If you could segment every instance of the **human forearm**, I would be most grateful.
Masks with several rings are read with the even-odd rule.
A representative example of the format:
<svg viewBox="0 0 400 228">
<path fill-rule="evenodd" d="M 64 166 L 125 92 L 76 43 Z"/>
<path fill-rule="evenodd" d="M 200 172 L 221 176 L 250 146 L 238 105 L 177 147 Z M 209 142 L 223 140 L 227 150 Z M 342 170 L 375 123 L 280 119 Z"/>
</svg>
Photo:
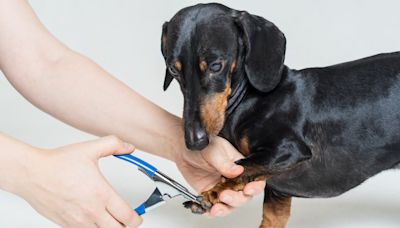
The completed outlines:
<svg viewBox="0 0 400 228">
<path fill-rule="evenodd" d="M 172 151 L 172 146 L 177 144 L 176 141 L 181 133 L 180 120 L 147 100 L 110 75 L 90 60 L 69 50 L 65 55 L 56 62 L 49 65 L 36 75 L 25 75 L 26 80 L 14 80 L 13 75 L 7 76 L 17 89 L 32 103 L 53 116 L 77 128 L 100 136 L 114 134 L 133 144 L 138 148 L 170 159 L 173 158 L 169 151 Z"/>
<path fill-rule="evenodd" d="M 0 12 L 4 17 L 0 18 L 0 59 L 0 67 L 14 87 L 33 104 L 57 118 L 75 127 L 97 135 L 103 135 L 114 134 L 133 144 L 138 148 L 173 160 L 172 147 L 182 143 L 177 141 L 182 133 L 180 126 L 180 120 L 147 100 L 110 75 L 89 59 L 68 49 L 51 35 L 38 20 L 32 10 L 26 2 L 19 0 L 12 1 L 2 0 L 0 4 Z M 8 34 L 2 38 L 1 34 Z"/>
</svg>

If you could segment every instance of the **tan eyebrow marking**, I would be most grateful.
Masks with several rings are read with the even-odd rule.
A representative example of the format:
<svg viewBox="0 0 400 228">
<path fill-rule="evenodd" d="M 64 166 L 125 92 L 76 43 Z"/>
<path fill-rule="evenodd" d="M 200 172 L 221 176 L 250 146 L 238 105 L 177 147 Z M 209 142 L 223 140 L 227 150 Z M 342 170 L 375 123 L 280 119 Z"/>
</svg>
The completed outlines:
<svg viewBox="0 0 400 228">
<path fill-rule="evenodd" d="M 182 70 L 182 64 L 179 60 L 177 61 L 176 61 L 174 65 L 177 70 L 180 71 Z"/>
<path fill-rule="evenodd" d="M 201 71 L 204 72 L 205 71 L 207 67 L 207 64 L 204 60 L 200 62 L 199 66 Z"/>
</svg>

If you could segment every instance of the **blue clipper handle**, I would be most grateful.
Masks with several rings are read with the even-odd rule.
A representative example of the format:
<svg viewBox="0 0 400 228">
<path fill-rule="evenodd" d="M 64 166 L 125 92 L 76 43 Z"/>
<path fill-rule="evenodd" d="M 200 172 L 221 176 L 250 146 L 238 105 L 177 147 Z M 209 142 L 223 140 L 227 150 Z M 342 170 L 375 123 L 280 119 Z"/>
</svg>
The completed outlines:
<svg viewBox="0 0 400 228">
<path fill-rule="evenodd" d="M 144 214 L 145 214 L 146 210 L 145 212 L 145 206 L 143 202 L 140 206 L 135 209 L 135 212 L 140 216 Z"/>
<path fill-rule="evenodd" d="M 157 168 L 156 168 L 148 163 L 130 154 L 126 154 L 122 155 L 113 155 L 118 158 L 126 161 L 135 165 L 142 170 L 146 172 L 146 173 L 149 177 L 153 177 L 155 172 L 157 171 Z M 143 207 L 143 214 L 144 212 L 144 205 Z M 140 208 L 139 206 L 137 209 Z"/>
</svg>

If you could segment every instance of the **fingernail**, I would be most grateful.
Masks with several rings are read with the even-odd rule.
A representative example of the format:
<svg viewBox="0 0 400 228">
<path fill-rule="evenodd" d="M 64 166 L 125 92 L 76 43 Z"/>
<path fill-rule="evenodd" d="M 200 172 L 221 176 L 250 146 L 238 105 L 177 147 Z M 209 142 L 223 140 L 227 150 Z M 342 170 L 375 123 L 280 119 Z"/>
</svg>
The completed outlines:
<svg viewBox="0 0 400 228">
<path fill-rule="evenodd" d="M 230 169 L 231 172 L 235 172 L 239 170 L 240 168 L 241 167 L 237 165 L 233 165 Z"/>
<path fill-rule="evenodd" d="M 143 220 L 142 217 L 139 216 L 137 217 L 126 226 L 129 227 L 135 228 L 138 227 L 141 223 L 142 225 Z"/>
<path fill-rule="evenodd" d="M 124 144 L 123 142 L 123 147 L 118 150 L 119 153 L 127 153 L 132 151 L 133 149 L 134 151 L 134 146 L 131 144 L 125 142 Z"/>
<path fill-rule="evenodd" d="M 247 191 L 246 189 L 246 194 L 249 195 L 254 195 L 256 191 L 253 189 L 248 189 Z"/>
<path fill-rule="evenodd" d="M 232 202 L 232 197 L 227 195 L 228 196 L 223 196 L 221 200 L 223 202 L 229 204 Z"/>
<path fill-rule="evenodd" d="M 132 148 L 133 150 L 134 146 L 132 144 L 124 142 L 124 147 L 127 148 Z"/>
</svg>

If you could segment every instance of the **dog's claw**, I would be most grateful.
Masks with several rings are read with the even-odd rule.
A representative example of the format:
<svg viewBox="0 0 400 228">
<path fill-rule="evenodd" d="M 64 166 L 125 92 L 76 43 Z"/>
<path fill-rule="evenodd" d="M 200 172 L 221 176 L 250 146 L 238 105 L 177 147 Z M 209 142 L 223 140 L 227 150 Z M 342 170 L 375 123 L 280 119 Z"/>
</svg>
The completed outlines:
<svg viewBox="0 0 400 228">
<path fill-rule="evenodd" d="M 197 214 L 204 214 L 207 210 L 204 208 L 199 204 L 195 202 L 191 201 L 187 201 L 183 203 L 184 207 L 191 210 L 192 213 Z"/>
<path fill-rule="evenodd" d="M 202 200 L 204 201 L 201 201 L 201 207 L 205 209 L 205 210 L 209 210 L 212 206 L 212 204 L 210 202 L 206 201 Z"/>
<path fill-rule="evenodd" d="M 204 197 L 202 196 L 197 196 L 196 199 L 198 202 L 202 202 L 204 199 Z"/>
<path fill-rule="evenodd" d="M 196 198 L 197 202 L 191 201 L 187 201 L 183 203 L 184 207 L 191 210 L 192 213 L 197 214 L 203 214 L 210 210 L 211 206 L 212 208 L 212 203 L 205 200 L 204 201 L 204 196 L 197 196 Z"/>
</svg>

